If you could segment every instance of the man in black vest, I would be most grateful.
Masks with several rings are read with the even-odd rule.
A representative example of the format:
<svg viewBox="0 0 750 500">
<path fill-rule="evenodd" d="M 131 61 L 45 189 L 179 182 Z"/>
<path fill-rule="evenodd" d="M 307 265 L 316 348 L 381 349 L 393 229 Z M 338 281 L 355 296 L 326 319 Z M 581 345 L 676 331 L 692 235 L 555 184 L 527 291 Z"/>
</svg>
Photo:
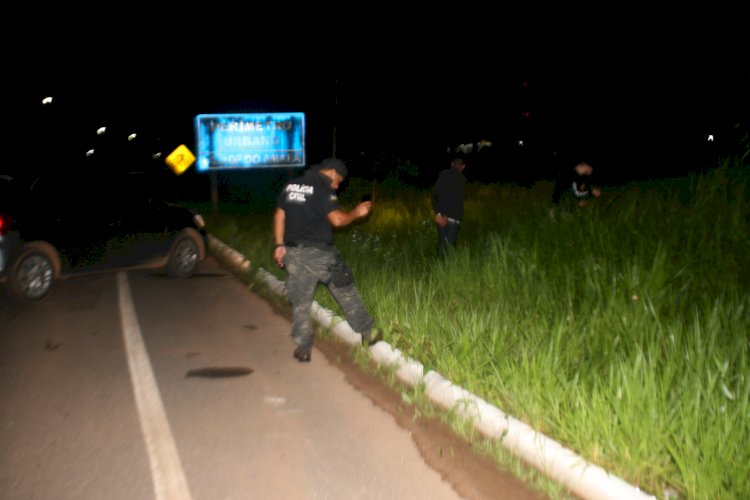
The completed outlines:
<svg viewBox="0 0 750 500">
<path fill-rule="evenodd" d="M 310 361 L 314 334 L 311 308 L 318 283 L 324 283 L 343 311 L 347 321 L 354 331 L 360 333 L 363 345 L 372 345 L 381 338 L 372 335 L 374 322 L 368 313 L 354 282 L 353 276 L 333 243 L 333 228 L 345 226 L 370 214 L 373 201 L 362 201 L 348 213 L 340 208 L 336 191 L 347 175 L 347 168 L 340 159 L 330 158 L 308 170 L 305 174 L 286 183 L 279 194 L 273 220 L 273 230 L 275 243 L 274 258 L 277 264 L 288 272 L 286 283 L 287 296 L 293 306 L 293 322 L 291 336 L 297 345 L 293 356 L 301 362 Z"/>
</svg>

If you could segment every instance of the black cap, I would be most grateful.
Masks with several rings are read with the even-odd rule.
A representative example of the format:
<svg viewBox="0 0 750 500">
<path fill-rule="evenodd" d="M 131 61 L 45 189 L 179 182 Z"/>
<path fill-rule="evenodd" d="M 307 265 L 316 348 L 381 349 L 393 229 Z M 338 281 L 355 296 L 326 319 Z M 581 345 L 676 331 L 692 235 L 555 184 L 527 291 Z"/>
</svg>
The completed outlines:
<svg viewBox="0 0 750 500">
<path fill-rule="evenodd" d="M 319 163 L 315 168 L 319 170 L 325 170 L 332 169 L 336 171 L 339 175 L 345 178 L 348 174 L 347 168 L 343 161 L 339 159 L 335 158 L 328 158 Z"/>
</svg>

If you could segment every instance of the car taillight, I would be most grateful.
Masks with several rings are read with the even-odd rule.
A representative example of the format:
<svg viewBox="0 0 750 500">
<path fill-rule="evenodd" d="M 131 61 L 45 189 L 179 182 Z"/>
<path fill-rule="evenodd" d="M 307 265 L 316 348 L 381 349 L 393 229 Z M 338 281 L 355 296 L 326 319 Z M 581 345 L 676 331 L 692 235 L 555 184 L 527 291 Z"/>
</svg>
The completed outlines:
<svg viewBox="0 0 750 500">
<path fill-rule="evenodd" d="M 0 214 L 0 236 L 2 236 L 8 233 L 10 229 L 10 215 L 6 214 Z"/>
</svg>

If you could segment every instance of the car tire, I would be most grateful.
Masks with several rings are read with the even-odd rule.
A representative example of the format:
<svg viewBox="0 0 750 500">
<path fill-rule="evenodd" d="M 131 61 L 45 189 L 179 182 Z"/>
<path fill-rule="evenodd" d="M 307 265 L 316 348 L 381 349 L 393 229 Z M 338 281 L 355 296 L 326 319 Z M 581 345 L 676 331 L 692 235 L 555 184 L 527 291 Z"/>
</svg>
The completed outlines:
<svg viewBox="0 0 750 500">
<path fill-rule="evenodd" d="M 60 271 L 60 259 L 56 250 L 49 243 L 39 242 L 31 242 L 24 245 L 20 253 L 14 260 L 8 274 L 8 289 L 11 299 L 20 302 L 29 302 L 41 300 L 49 294 Z"/>
<path fill-rule="evenodd" d="M 205 245 L 202 236 L 194 229 L 190 228 L 186 228 L 179 233 L 173 242 L 169 254 L 166 268 L 169 274 L 174 277 L 181 278 L 186 278 L 192 276 L 200 263 L 205 258 Z"/>
</svg>

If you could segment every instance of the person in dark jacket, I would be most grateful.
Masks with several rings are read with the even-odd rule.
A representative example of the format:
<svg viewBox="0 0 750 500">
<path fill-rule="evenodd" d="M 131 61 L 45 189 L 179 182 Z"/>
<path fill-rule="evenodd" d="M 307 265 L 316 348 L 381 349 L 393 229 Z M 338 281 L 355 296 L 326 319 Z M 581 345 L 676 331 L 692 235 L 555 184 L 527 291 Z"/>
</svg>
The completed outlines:
<svg viewBox="0 0 750 500">
<path fill-rule="evenodd" d="M 333 228 L 347 225 L 370 214 L 372 201 L 362 201 L 350 211 L 345 211 L 340 207 L 336 191 L 347 175 L 347 168 L 340 159 L 329 158 L 308 170 L 305 174 L 286 183 L 278 195 L 276 208 L 273 218 L 273 233 L 275 242 L 274 259 L 278 266 L 287 271 L 286 290 L 293 309 L 293 321 L 291 335 L 296 345 L 293 355 L 300 362 L 310 362 L 314 333 L 311 311 L 317 284 L 324 283 L 344 313 L 345 318 L 353 330 L 361 335 L 362 344 L 366 346 L 372 345 L 380 339 L 381 331 L 373 335 L 374 322 L 367 310 L 355 285 L 353 276 L 334 245 Z"/>
<path fill-rule="evenodd" d="M 579 162 L 574 167 L 572 171 L 558 174 L 555 183 L 550 211 L 550 217 L 555 221 L 558 210 L 567 211 L 571 210 L 577 207 L 585 207 L 592 199 L 601 197 L 601 188 L 596 185 L 593 175 L 593 168 L 589 163 L 583 162 Z"/>
<path fill-rule="evenodd" d="M 463 172 L 466 166 L 464 158 L 455 158 L 451 163 L 451 167 L 440 171 L 432 193 L 432 206 L 435 213 L 435 221 L 438 235 L 437 250 L 438 256 L 444 257 L 449 248 L 455 247 L 464 213 L 464 194 L 466 183 L 466 178 Z"/>
</svg>

